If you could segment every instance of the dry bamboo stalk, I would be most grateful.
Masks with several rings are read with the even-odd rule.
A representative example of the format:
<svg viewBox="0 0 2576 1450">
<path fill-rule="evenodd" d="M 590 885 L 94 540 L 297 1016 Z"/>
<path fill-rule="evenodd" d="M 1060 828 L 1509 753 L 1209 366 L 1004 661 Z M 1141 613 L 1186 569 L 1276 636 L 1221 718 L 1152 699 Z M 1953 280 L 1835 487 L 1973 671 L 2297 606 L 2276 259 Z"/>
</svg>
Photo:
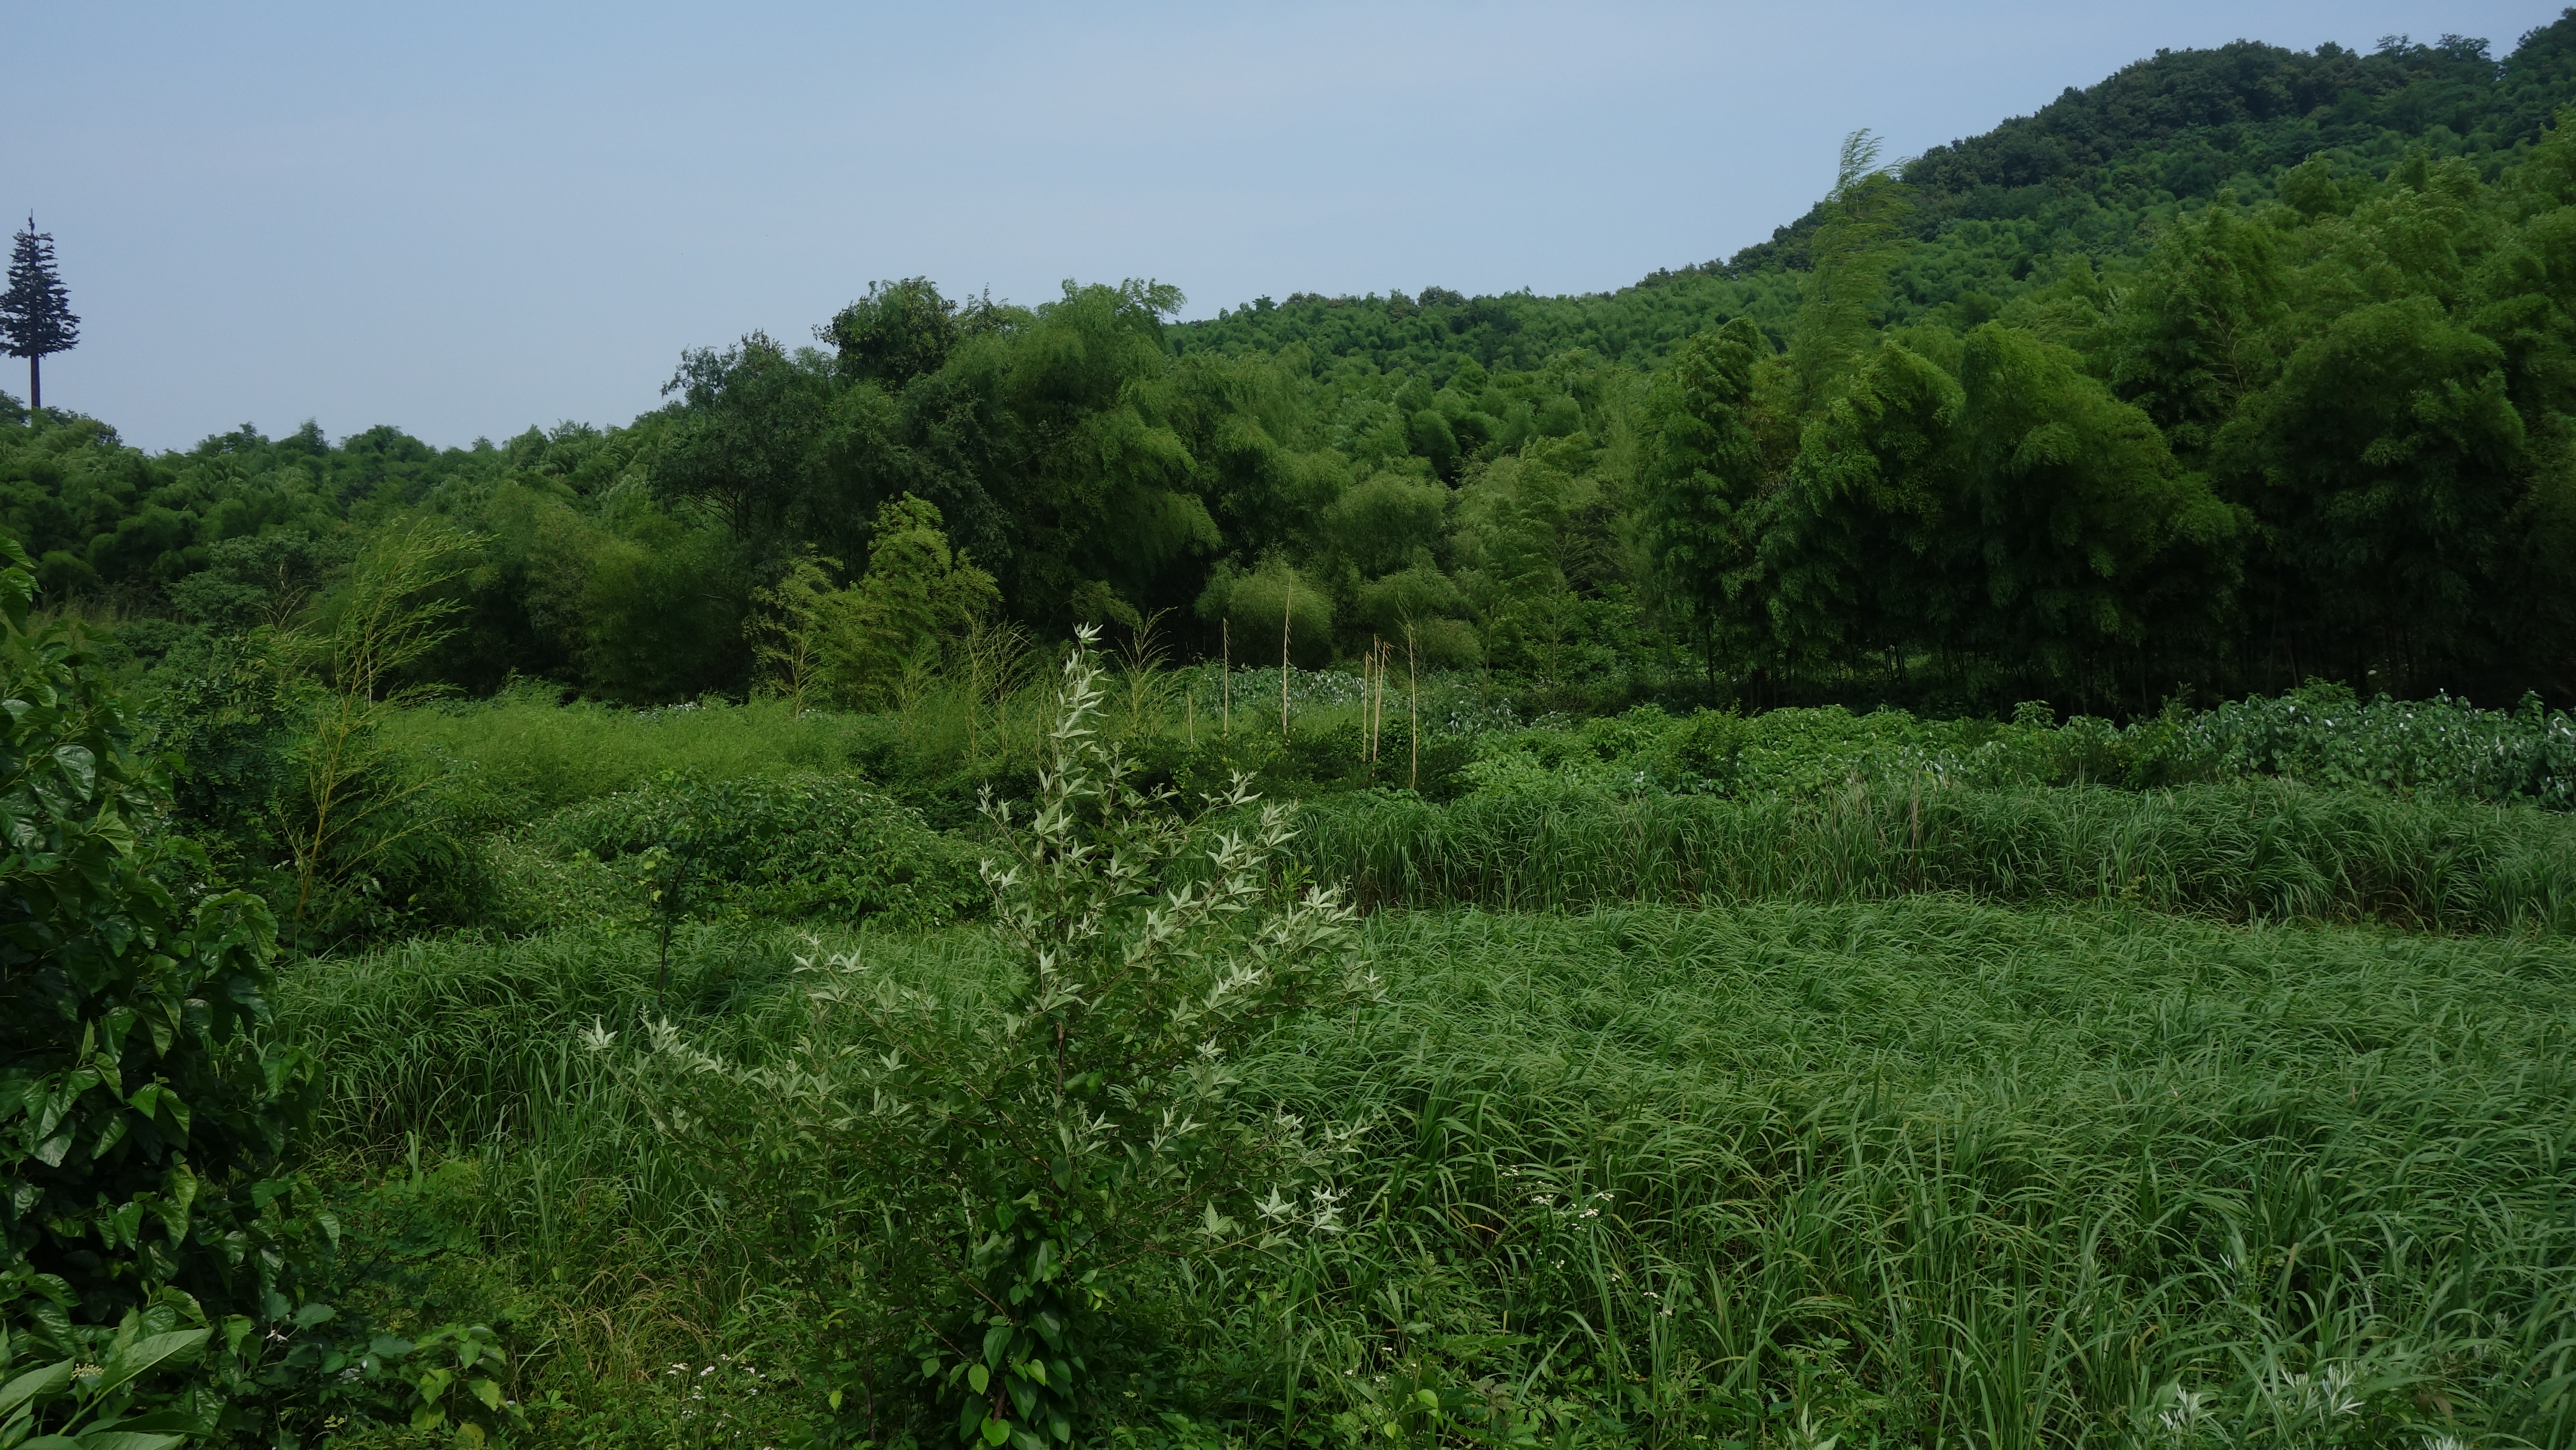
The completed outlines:
<svg viewBox="0 0 2576 1450">
<path fill-rule="evenodd" d="M 1362 658 L 1362 703 L 1363 711 L 1360 758 L 1364 765 L 1373 763 L 1373 757 L 1374 640 L 1371 652 Z"/>
<path fill-rule="evenodd" d="M 1379 692 L 1377 707 L 1377 725 L 1381 754 L 1387 693 L 1391 676 L 1393 642 L 1381 642 L 1379 646 L 1380 660 L 1378 676 Z"/>
<path fill-rule="evenodd" d="M 1363 722 L 1362 761 L 1373 765 L 1375 759 L 1375 739 L 1376 723 L 1375 708 L 1377 639 L 1373 636 L 1371 649 L 1363 658 Z"/>
<path fill-rule="evenodd" d="M 1281 724 L 1283 742 L 1288 738 L 1290 727 L 1290 709 L 1289 686 L 1291 624 L 1293 612 L 1294 575 L 1290 574 L 1283 601 Z"/>
<path fill-rule="evenodd" d="M 1371 653 L 1371 692 L 1369 703 L 1370 760 L 1373 764 L 1381 758 L 1384 709 L 1388 675 L 1388 645 L 1373 635 Z"/>
<path fill-rule="evenodd" d="M 1415 650 L 1415 629 L 1408 619 L 1405 629 L 1408 663 L 1408 691 L 1411 722 L 1411 764 L 1409 788 L 1418 792 L 1419 780 L 1419 705 L 1418 675 Z"/>
</svg>

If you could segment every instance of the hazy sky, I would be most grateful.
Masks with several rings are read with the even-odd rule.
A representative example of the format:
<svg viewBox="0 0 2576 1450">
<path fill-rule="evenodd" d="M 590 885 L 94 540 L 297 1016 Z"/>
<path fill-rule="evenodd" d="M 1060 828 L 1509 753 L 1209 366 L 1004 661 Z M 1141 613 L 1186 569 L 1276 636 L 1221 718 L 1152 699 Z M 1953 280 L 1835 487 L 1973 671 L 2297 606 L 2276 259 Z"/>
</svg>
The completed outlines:
<svg viewBox="0 0 2576 1450">
<path fill-rule="evenodd" d="M 1148 276 L 1180 285 L 1193 315 L 1292 291 L 1598 291 L 1764 239 L 1825 188 L 1841 134 L 1868 125 L 1902 154 L 1983 130 L 2156 50 L 2254 38 L 2300 48 L 2453 32 L 2490 38 L 2499 54 L 2560 7 L 2534 0 L 2175 0 L 2164 4 L 1904 3 L 1481 5 L 601 4 L 230 4 L 6 0 L 0 212 L 53 232 L 84 341 L 46 364 L 47 401 L 104 418 L 146 448 L 179 447 L 246 421 L 274 435 L 314 417 L 335 437 L 387 422 L 444 445 L 569 418 L 613 424 L 653 405 L 681 350 L 761 328 L 794 342 L 874 279 L 926 274 L 948 291 L 1037 303 L 1062 281 Z M 24 365 L 5 359 L 0 387 L 24 398 Z"/>
</svg>

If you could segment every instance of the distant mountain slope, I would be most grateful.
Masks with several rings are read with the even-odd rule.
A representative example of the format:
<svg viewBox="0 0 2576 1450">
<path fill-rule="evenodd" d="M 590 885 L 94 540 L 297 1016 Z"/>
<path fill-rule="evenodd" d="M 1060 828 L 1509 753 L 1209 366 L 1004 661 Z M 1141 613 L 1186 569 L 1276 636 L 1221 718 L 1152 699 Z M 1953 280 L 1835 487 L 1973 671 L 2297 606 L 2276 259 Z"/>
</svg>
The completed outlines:
<svg viewBox="0 0 2576 1450">
<path fill-rule="evenodd" d="M 2576 8 L 2494 60 L 2485 42 L 2448 35 L 2428 46 L 2393 37 L 2368 54 L 2327 43 L 2308 53 L 2245 41 L 2210 50 L 2164 51 L 1984 134 L 1930 150 L 1902 169 L 1916 193 L 1920 245 L 1897 274 L 1888 308 L 1895 319 L 1947 304 L 1981 309 L 2054 272 L 2052 257 L 2115 257 L 2142 251 L 2155 224 L 2230 187 L 2249 198 L 2265 196 L 2279 171 L 2320 154 L 2341 170 L 2382 175 L 2411 148 L 2485 159 L 2491 172 L 2576 98 Z M 1417 296 L 1266 299 L 1170 330 L 1177 350 L 1240 353 L 1304 344 L 1327 367 L 1336 359 L 1364 360 L 1382 370 L 1447 372 L 1461 360 L 1526 369 L 1576 347 L 1642 367 L 1715 318 L 1744 314 L 1773 331 L 1786 329 L 1815 211 L 1729 258 L 1656 273 L 1618 292 L 1551 297 L 1521 293 L 1469 298 L 1435 286 Z"/>
</svg>

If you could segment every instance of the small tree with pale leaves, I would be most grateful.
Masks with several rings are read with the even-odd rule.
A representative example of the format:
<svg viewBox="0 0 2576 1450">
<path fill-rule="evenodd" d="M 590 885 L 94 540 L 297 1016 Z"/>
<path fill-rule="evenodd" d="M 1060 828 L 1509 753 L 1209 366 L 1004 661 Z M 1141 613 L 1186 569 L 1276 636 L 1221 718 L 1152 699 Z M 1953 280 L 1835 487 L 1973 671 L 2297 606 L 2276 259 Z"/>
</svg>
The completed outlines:
<svg viewBox="0 0 2576 1450">
<path fill-rule="evenodd" d="M 1101 1350 L 1117 1341 L 1159 1266 L 1342 1229 L 1336 1171 L 1353 1131 L 1321 1129 L 1241 1100 L 1237 1064 L 1247 1047 L 1299 1014 L 1376 1000 L 1381 987 L 1357 949 L 1356 914 L 1339 890 L 1310 884 L 1279 863 L 1292 831 L 1289 807 L 1258 803 L 1241 776 L 1194 814 L 1132 784 L 1129 765 L 1098 731 L 1105 692 L 1092 632 L 1084 630 L 1065 665 L 1032 810 L 985 802 L 999 845 L 984 867 L 1013 971 L 982 998 L 949 1001 L 874 973 L 861 951 L 804 960 L 812 1024 L 789 1052 L 749 1067 L 693 1049 L 667 1024 L 654 1024 L 640 1053 L 618 1058 L 612 1034 L 595 1029 L 587 1040 L 637 1082 L 661 1130 L 707 1150 L 698 1158 L 732 1195 L 770 1194 L 761 1216 L 808 1262 L 844 1266 L 849 1353 L 820 1372 L 851 1433 L 885 1442 L 905 1406 L 932 1402 L 962 1440 L 1034 1450 L 1071 1443 L 1078 1425 L 1100 1413 Z M 750 1183 L 734 1168 L 765 1164 Z"/>
</svg>

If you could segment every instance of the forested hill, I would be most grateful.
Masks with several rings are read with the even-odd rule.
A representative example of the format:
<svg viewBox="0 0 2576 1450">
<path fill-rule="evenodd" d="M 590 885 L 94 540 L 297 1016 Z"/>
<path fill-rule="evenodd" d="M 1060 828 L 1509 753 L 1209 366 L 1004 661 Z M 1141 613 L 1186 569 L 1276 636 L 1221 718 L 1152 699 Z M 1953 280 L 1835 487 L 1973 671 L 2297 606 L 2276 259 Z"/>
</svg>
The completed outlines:
<svg viewBox="0 0 2576 1450">
<path fill-rule="evenodd" d="M 2366 54 L 2328 42 L 2308 52 L 2243 41 L 2210 50 L 2165 50 L 1984 134 L 1932 149 L 1904 164 L 1917 240 L 1880 305 L 1882 322 L 1904 323 L 1946 306 L 1960 324 L 1984 320 L 2014 295 L 2057 274 L 2067 259 L 2143 255 L 2160 223 L 2229 189 L 2248 201 L 2272 197 L 2281 172 L 2317 156 L 2339 174 L 2384 177 L 2411 151 L 2473 159 L 2488 178 L 2576 96 L 2576 9 L 2529 33 L 2499 62 L 2485 41 L 2448 35 L 2429 45 L 2391 37 Z M 1177 349 L 1246 353 L 1301 343 L 1320 358 L 1365 357 L 1383 370 L 1427 370 L 1441 378 L 1461 360 L 1526 369 L 1567 350 L 1588 349 L 1604 360 L 1648 367 L 1674 344 L 1726 316 L 1745 315 L 1785 342 L 1820 206 L 1731 258 L 1660 271 L 1612 294 L 1466 296 L 1434 285 L 1412 296 L 1268 298 L 1171 330 Z"/>
<path fill-rule="evenodd" d="M 1308 666 L 1373 659 L 1385 641 L 1554 709 L 1841 699 L 1983 713 L 2038 698 L 2130 714 L 2326 677 L 2366 693 L 2576 701 L 2576 124 L 2576 15 L 2493 62 L 2480 42 L 2163 53 L 2024 119 L 1885 172 L 1860 139 L 1845 145 L 1818 213 L 1739 257 L 1589 297 L 1296 297 L 1181 326 L 1175 289 L 1145 281 L 1082 284 L 1032 306 L 946 298 L 926 278 L 876 282 L 796 347 L 758 333 L 683 354 L 663 406 L 609 429 L 571 424 L 465 450 L 435 450 L 395 430 L 218 435 L 185 452 L 144 455 L 99 421 L 0 399 L 0 528 L 32 555 L 43 604 L 109 620 L 134 669 L 195 681 L 234 651 L 320 627 L 407 542 L 434 538 L 458 632 L 423 674 L 475 694 L 519 676 L 641 705 L 778 688 L 781 621 L 837 619 L 829 699 L 864 706 L 945 667 L 969 617 L 1051 640 L 1088 621 L 1219 658 L 1265 636 Z"/>
</svg>

